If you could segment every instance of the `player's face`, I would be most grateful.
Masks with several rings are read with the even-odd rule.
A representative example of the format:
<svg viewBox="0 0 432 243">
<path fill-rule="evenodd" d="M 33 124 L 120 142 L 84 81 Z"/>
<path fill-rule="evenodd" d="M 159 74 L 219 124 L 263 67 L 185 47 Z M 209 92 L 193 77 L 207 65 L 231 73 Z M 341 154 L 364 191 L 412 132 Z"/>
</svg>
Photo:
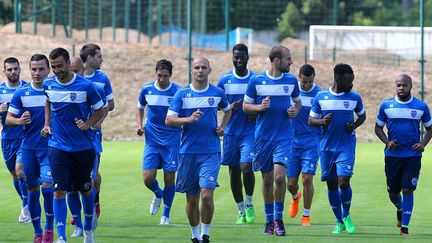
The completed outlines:
<svg viewBox="0 0 432 243">
<path fill-rule="evenodd" d="M 37 84 L 42 84 L 44 79 L 49 75 L 50 70 L 48 66 L 47 65 L 45 60 L 40 60 L 38 61 L 31 61 L 30 64 L 30 70 L 32 81 Z"/>
<path fill-rule="evenodd" d="M 348 74 L 346 73 L 343 77 L 339 83 L 340 90 L 343 92 L 350 92 L 352 90 L 353 86 L 354 74 Z"/>
<path fill-rule="evenodd" d="M 56 76 L 58 80 L 62 80 L 61 81 L 66 79 L 70 69 L 70 64 L 69 60 L 67 61 L 64 60 L 63 56 L 60 56 L 54 59 L 50 59 L 51 68 L 53 72 Z"/>
<path fill-rule="evenodd" d="M 15 62 L 16 63 L 5 63 L 4 67 L 4 71 L 3 71 L 7 78 L 9 82 L 15 83 L 20 81 L 20 74 L 21 70 L 19 64 Z"/>
<path fill-rule="evenodd" d="M 403 101 L 406 100 L 408 100 L 411 96 L 410 92 L 411 92 L 412 85 L 406 80 L 402 77 L 398 77 L 395 81 L 396 91 L 398 98 Z"/>
<path fill-rule="evenodd" d="M 211 69 L 209 66 L 209 64 L 206 59 L 204 59 L 200 58 L 193 61 L 192 66 L 192 76 L 195 81 L 200 83 L 205 82 L 207 82 L 208 78 L 209 73 L 210 75 Z"/>
<path fill-rule="evenodd" d="M 167 87 L 169 87 L 168 86 L 170 82 L 170 78 L 171 76 L 168 70 L 164 69 L 158 69 L 156 72 L 158 86 L 163 89 Z"/>
<path fill-rule="evenodd" d="M 280 72 L 285 73 L 286 73 L 290 71 L 290 67 L 293 63 L 291 55 L 289 50 L 288 49 L 284 49 L 282 53 L 282 56 L 279 60 L 279 62 L 277 66 Z"/>
<path fill-rule="evenodd" d="M 75 73 L 82 75 L 84 74 L 84 67 L 82 63 L 83 62 L 77 61 L 71 61 L 70 64 L 70 70 Z"/>
<path fill-rule="evenodd" d="M 233 55 L 233 64 L 236 70 L 240 71 L 244 71 L 247 67 L 248 59 L 249 58 L 247 52 L 238 50 L 234 50 Z"/>
<path fill-rule="evenodd" d="M 103 61 L 102 54 L 100 50 L 96 50 L 96 54 L 92 57 L 92 62 L 93 68 L 98 70 L 98 68 L 99 70 Z"/>
<path fill-rule="evenodd" d="M 314 82 L 315 74 L 313 74 L 310 76 L 304 76 L 304 75 L 300 73 L 299 76 L 300 84 L 300 88 L 305 91 L 309 91 L 312 87 Z"/>
</svg>

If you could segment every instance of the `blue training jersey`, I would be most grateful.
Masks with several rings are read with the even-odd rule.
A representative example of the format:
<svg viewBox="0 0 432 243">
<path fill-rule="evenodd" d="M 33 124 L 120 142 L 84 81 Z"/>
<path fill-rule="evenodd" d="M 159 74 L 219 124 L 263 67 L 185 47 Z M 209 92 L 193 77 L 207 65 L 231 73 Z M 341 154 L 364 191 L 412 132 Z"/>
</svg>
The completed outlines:
<svg viewBox="0 0 432 243">
<path fill-rule="evenodd" d="M 91 131 L 83 131 L 78 128 L 74 119 L 81 119 L 85 122 L 89 117 L 92 108 L 97 110 L 103 107 L 103 102 L 94 84 L 90 81 L 78 75 L 74 74 L 72 80 L 66 83 L 59 82 L 55 76 L 47 78 L 44 83 L 44 91 L 49 102 L 51 102 L 51 130 L 52 134 L 49 139 L 48 146 L 67 151 L 78 151 L 94 149 Z"/>
<path fill-rule="evenodd" d="M 33 83 L 30 83 L 23 86 L 15 92 L 10 103 L 8 111 L 15 115 L 19 117 L 26 111 L 30 112 L 31 119 L 31 123 L 24 126 L 25 128 L 25 135 L 23 139 L 22 149 L 41 150 L 47 150 L 48 146 L 48 138 L 44 138 L 40 133 L 44 126 L 45 118 L 45 107 L 46 97 L 43 88 L 39 89 L 33 86 Z"/>
<path fill-rule="evenodd" d="M 6 120 L 7 111 L 5 111 L 5 112 L 1 114 L 2 130 L 2 139 L 22 139 L 24 136 L 24 127 L 22 126 L 12 126 L 14 127 L 7 126 L 5 122 Z M 15 87 L 10 87 L 7 85 L 7 81 L 3 82 L 0 86 L 0 104 L 7 102 L 8 104 L 9 105 L 12 98 L 16 90 L 17 90 L 26 84 L 28 83 L 22 80 L 21 80 L 19 86 Z"/>
<path fill-rule="evenodd" d="M 106 96 L 106 99 L 109 101 L 113 99 L 113 93 L 110 81 L 107 75 L 99 70 L 95 70 L 92 74 L 88 75 L 84 75 L 85 78 L 90 80 L 91 81 L 96 85 L 103 88 Z"/>
<path fill-rule="evenodd" d="M 327 126 L 323 126 L 323 136 L 321 141 L 320 148 L 323 151 L 346 151 L 355 150 L 356 142 L 356 138 L 355 131 L 351 133 L 346 131 L 346 122 L 354 122 L 354 111 L 359 116 L 365 114 L 361 96 L 353 91 L 337 93 L 333 92 L 331 88 L 318 92 L 314 100 L 313 106 L 310 111 L 310 116 L 315 118 L 322 117 L 330 113 L 332 114 L 332 122 Z"/>
<path fill-rule="evenodd" d="M 316 95 L 321 89 L 320 87 L 314 84 L 309 91 L 305 91 L 300 88 L 300 96 L 302 103 L 302 107 L 299 113 L 293 120 L 294 137 L 293 142 L 293 147 L 299 148 L 310 147 L 315 147 L 319 145 L 320 139 L 322 135 L 322 127 L 313 127 L 308 124 L 308 117 Z"/>
<path fill-rule="evenodd" d="M 220 78 L 217 86 L 222 89 L 225 93 L 230 104 L 231 104 L 235 101 L 240 101 L 242 103 L 247 87 L 250 77 L 255 74 L 248 70 L 247 75 L 242 77 L 238 76 L 235 72 L 235 70 L 231 70 Z M 255 124 L 255 119 L 250 119 L 250 115 L 244 112 L 242 108 L 236 110 L 232 110 L 232 115 L 230 121 L 229 121 L 225 130 L 225 134 L 232 135 L 253 135 L 254 133 L 256 122 Z"/>
<path fill-rule="evenodd" d="M 292 106 L 291 98 L 294 102 L 300 100 L 298 83 L 296 77 L 289 73 L 283 73 L 278 77 L 274 77 L 268 74 L 268 71 L 257 74 L 251 77 L 244 98 L 245 101 L 252 104 L 261 104 L 263 99 L 265 99 L 268 95 L 270 98 L 270 107 L 266 110 L 257 114 L 255 137 L 257 139 L 275 141 L 287 139 L 292 139 L 292 126 L 291 121 L 286 110 Z"/>
<path fill-rule="evenodd" d="M 420 141 L 420 122 L 423 122 L 424 127 L 431 127 L 432 123 L 429 107 L 425 103 L 414 97 L 405 102 L 401 101 L 396 97 L 394 97 L 384 101 L 380 106 L 376 121 L 377 124 L 382 127 L 387 126 L 389 140 L 396 140 L 397 147 L 393 150 L 388 149 L 386 145 L 385 152 L 385 156 L 405 157 L 420 156 L 423 154 L 412 149 L 412 146 Z"/>
<path fill-rule="evenodd" d="M 145 136 L 146 144 L 151 145 L 160 145 L 179 146 L 180 140 L 181 129 L 179 128 L 167 126 L 165 124 L 165 120 L 167 113 L 169 107 L 175 94 L 182 87 L 172 82 L 166 89 L 162 89 L 157 86 L 156 81 L 143 86 L 139 94 L 137 107 L 140 109 L 144 109 L 147 105 L 145 125 Z"/>
<path fill-rule="evenodd" d="M 218 106 L 224 111 L 230 110 L 230 105 L 223 90 L 211 84 L 209 84 L 204 90 L 196 90 L 190 84 L 177 91 L 170 106 L 167 114 L 173 116 L 184 117 L 188 117 L 198 109 L 203 113 L 198 121 L 197 121 L 183 125 L 180 150 L 178 151 L 181 153 L 213 153 L 220 152 L 220 139 L 216 133 L 216 129 L 218 126 L 217 116 Z"/>
<path fill-rule="evenodd" d="M 103 152 L 102 143 L 102 129 L 100 128 L 98 129 L 91 129 L 90 132 L 92 133 L 93 141 L 94 148 L 96 153 L 101 153 Z M 108 106 L 108 105 L 104 89 L 101 86 L 95 85 L 96 89 L 102 100 L 104 105 L 103 104 L 103 108 L 109 107 Z M 92 107 L 91 111 L 91 115 L 93 115 L 95 111 Z"/>
</svg>

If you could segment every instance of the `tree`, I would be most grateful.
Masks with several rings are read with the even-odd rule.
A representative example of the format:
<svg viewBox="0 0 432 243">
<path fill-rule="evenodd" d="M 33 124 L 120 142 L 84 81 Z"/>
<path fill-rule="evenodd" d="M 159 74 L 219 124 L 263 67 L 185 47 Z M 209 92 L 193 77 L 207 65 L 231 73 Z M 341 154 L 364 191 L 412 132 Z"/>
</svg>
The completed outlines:
<svg viewBox="0 0 432 243">
<path fill-rule="evenodd" d="M 287 6 L 285 11 L 281 16 L 281 18 L 277 26 L 279 32 L 278 36 L 278 40 L 280 41 L 287 37 L 297 37 L 297 33 L 303 28 L 304 23 L 300 14 L 300 13 L 294 3 L 290 2 Z"/>
</svg>

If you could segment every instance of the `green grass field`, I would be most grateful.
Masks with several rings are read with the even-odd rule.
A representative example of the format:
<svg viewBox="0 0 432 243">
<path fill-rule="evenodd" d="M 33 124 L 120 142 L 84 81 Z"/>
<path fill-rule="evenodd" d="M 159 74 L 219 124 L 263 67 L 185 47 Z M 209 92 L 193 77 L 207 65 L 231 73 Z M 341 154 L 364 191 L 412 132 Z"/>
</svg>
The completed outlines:
<svg viewBox="0 0 432 243">
<path fill-rule="evenodd" d="M 431 162 L 432 156 L 430 150 L 424 154 L 423 163 L 418 189 L 415 194 L 415 203 L 411 222 L 409 239 L 401 237 L 395 225 L 395 209 L 388 199 L 385 182 L 382 144 L 358 144 L 355 173 L 352 180 L 353 200 L 351 211 L 352 218 L 358 229 L 356 234 L 350 235 L 346 233 L 339 235 L 331 235 L 335 220 L 328 203 L 325 183 L 319 182 L 320 168 L 315 179 L 315 195 L 311 212 L 312 227 L 299 227 L 301 216 L 291 220 L 287 214 L 287 207 L 291 197 L 286 198 L 284 219 L 287 231 L 287 237 L 266 236 L 262 233 L 264 221 L 263 204 L 261 193 L 261 175 L 257 173 L 254 200 L 258 221 L 253 225 L 238 226 L 234 224 L 237 214 L 237 210 L 229 188 L 228 170 L 225 166 L 221 170 L 219 178 L 220 187 L 215 191 L 215 214 L 211 231 L 211 240 L 215 242 L 276 242 L 280 241 L 321 242 L 403 242 L 407 241 L 424 242 L 432 242 L 432 212 L 430 208 L 432 204 L 432 167 Z M 185 195 L 176 194 L 171 215 L 171 226 L 158 226 L 161 210 L 157 216 L 150 216 L 148 210 L 152 195 L 143 185 L 141 171 L 142 142 L 104 142 L 105 150 L 100 171 L 103 177 L 101 200 L 101 215 L 98 228 L 95 232 L 96 242 L 190 242 L 190 233 L 184 209 L 185 205 Z M 0 242 L 31 242 L 33 235 L 32 225 L 19 224 L 17 220 L 20 209 L 20 204 L 5 165 L 3 163 L 0 167 L 0 182 L 2 186 L 0 190 Z M 76 239 L 68 238 L 68 242 L 82 242 L 82 238 Z M 68 225 L 67 230 L 70 236 L 73 227 Z"/>
</svg>

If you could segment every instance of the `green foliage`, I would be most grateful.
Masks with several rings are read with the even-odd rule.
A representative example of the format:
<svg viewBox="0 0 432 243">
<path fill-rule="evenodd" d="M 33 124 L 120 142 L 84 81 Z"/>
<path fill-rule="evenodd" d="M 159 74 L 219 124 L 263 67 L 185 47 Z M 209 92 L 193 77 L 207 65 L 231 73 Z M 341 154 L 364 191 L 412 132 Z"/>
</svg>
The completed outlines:
<svg viewBox="0 0 432 243">
<path fill-rule="evenodd" d="M 303 21 L 301 17 L 300 13 L 294 3 L 290 2 L 287 6 L 285 11 L 282 15 L 280 20 L 277 26 L 277 28 L 279 32 L 278 36 L 278 40 L 280 41 L 287 37 L 297 37 L 297 34 L 299 30 L 303 27 Z"/>
</svg>

